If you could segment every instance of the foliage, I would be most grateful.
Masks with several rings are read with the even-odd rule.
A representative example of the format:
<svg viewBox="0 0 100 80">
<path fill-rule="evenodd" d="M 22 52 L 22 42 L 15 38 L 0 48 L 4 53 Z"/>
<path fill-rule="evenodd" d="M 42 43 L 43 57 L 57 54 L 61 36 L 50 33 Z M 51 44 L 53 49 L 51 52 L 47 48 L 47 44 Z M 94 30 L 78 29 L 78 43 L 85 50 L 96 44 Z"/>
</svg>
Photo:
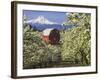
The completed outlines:
<svg viewBox="0 0 100 80">
<path fill-rule="evenodd" d="M 90 49 L 91 44 L 91 40 L 90 29 L 90 14 L 82 13 L 71 13 L 69 14 L 68 15 L 68 23 L 67 21 L 64 25 L 70 24 L 71 25 L 75 26 L 74 28 L 67 30 L 66 30 L 61 33 L 62 37 L 61 39 L 62 43 L 62 54 L 61 52 L 62 56 L 62 59 L 67 61 L 68 60 L 75 61 L 75 63 L 79 63 L 85 65 L 89 65 L 90 63 L 90 53 L 91 49 L 90 51 L 91 47 Z"/>
<path fill-rule="evenodd" d="M 28 25 L 25 27 L 24 28 L 24 32 L 23 30 L 24 35 L 23 39 L 24 37 L 24 47 L 23 45 L 24 49 L 24 57 L 23 55 L 24 59 L 24 69 L 26 66 L 26 68 L 30 66 L 31 65 L 37 66 L 35 65 L 37 65 L 41 67 L 44 66 L 47 66 L 50 62 L 59 61 L 60 59 L 60 47 L 58 46 L 53 46 L 49 44 L 47 44 L 41 39 L 42 33 L 38 31 L 35 31 L 31 29 L 30 28 Z M 46 65 L 44 65 L 45 62 Z M 42 66 L 40 66 L 41 64 Z"/>
</svg>

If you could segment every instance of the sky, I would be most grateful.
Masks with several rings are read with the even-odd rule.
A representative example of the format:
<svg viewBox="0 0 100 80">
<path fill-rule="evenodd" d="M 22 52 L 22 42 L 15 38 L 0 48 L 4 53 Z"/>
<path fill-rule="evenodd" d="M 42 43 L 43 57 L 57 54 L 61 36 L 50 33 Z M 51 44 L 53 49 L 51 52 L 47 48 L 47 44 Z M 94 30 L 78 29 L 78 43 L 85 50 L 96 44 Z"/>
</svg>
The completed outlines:
<svg viewBox="0 0 100 80">
<path fill-rule="evenodd" d="M 61 24 L 66 21 L 67 15 L 66 17 L 66 12 L 61 12 L 47 11 L 39 11 L 27 10 L 23 10 L 23 16 L 26 16 L 28 20 L 36 19 L 38 16 L 43 16 L 49 20 L 50 21 L 55 22 Z"/>
</svg>

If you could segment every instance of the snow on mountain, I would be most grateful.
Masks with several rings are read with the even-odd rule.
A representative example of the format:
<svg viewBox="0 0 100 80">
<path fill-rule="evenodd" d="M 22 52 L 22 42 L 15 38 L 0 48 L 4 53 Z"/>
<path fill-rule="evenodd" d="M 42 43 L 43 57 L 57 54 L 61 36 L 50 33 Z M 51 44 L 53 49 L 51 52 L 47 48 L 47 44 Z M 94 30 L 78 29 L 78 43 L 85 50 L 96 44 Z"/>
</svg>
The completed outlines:
<svg viewBox="0 0 100 80">
<path fill-rule="evenodd" d="M 33 19 L 26 22 L 27 23 L 33 23 L 46 24 L 58 24 L 55 22 L 50 21 L 43 16 L 39 16 L 35 19 Z"/>
</svg>

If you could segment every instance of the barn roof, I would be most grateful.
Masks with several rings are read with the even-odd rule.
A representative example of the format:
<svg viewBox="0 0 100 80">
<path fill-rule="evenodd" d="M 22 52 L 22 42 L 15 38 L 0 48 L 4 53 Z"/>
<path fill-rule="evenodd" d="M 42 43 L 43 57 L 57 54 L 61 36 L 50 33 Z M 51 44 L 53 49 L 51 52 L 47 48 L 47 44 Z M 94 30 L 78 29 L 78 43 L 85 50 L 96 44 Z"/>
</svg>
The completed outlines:
<svg viewBox="0 0 100 80">
<path fill-rule="evenodd" d="M 43 34 L 44 36 L 48 36 L 50 33 L 54 28 L 48 28 L 44 30 L 43 29 Z"/>
</svg>

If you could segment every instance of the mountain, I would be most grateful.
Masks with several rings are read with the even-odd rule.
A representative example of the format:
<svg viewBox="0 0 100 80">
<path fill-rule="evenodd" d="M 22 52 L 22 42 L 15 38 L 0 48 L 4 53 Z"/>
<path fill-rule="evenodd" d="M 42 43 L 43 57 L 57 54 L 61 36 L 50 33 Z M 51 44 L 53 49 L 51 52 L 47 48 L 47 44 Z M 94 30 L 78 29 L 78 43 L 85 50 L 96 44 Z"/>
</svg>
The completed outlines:
<svg viewBox="0 0 100 80">
<path fill-rule="evenodd" d="M 73 27 L 70 25 L 65 26 L 61 24 L 59 24 L 55 22 L 53 22 L 49 20 L 43 16 L 39 16 L 35 19 L 32 19 L 25 22 L 26 23 L 29 25 L 31 25 L 29 26 L 35 30 L 42 31 L 48 28 L 53 28 L 59 30 L 71 28 Z"/>
<path fill-rule="evenodd" d="M 49 21 L 48 19 L 43 16 L 39 16 L 35 19 L 31 19 L 33 20 L 26 21 L 26 23 L 32 23 L 45 24 L 58 24 L 55 22 Z"/>
</svg>

